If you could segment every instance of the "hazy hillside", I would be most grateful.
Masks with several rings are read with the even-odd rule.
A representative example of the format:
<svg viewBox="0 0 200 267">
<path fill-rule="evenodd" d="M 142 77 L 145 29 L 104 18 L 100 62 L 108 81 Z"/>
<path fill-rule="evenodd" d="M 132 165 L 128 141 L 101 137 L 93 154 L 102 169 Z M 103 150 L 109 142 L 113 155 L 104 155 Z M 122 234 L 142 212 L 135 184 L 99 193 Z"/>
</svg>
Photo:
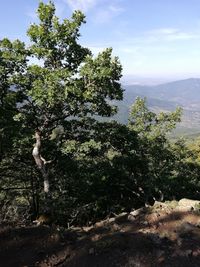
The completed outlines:
<svg viewBox="0 0 200 267">
<path fill-rule="evenodd" d="M 124 86 L 124 100 L 117 103 L 119 107 L 119 114 L 114 117 L 121 122 L 126 123 L 128 118 L 128 114 L 131 106 L 137 96 L 143 97 L 147 97 L 147 102 L 150 108 L 155 111 L 169 111 L 174 110 L 178 106 L 182 107 L 184 112 L 183 113 L 182 121 L 180 125 L 178 125 L 176 132 L 178 134 L 192 134 L 200 132 L 200 79 L 196 78 L 192 78 L 190 79 L 182 80 L 163 84 L 151 86 L 134 85 Z"/>
</svg>

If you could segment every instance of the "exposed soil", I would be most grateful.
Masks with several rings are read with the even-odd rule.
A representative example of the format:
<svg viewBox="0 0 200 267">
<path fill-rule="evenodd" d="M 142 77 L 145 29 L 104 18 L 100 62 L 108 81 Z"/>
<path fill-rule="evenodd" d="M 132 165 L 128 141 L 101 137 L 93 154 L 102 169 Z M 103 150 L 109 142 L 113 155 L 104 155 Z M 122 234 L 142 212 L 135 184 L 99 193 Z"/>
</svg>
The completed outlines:
<svg viewBox="0 0 200 267">
<path fill-rule="evenodd" d="M 133 267 L 179 267 L 200 267 L 200 215 L 199 210 L 189 206 L 177 206 L 178 203 L 174 202 L 164 203 L 156 202 L 153 207 L 145 207 L 130 213 L 123 213 L 114 218 L 111 218 L 97 223 L 93 226 L 89 227 L 66 229 L 55 226 L 50 227 L 46 226 L 15 227 L 2 224 L 0 230 L 0 267 L 19 267 L 32 266 L 45 267 L 49 266 L 68 267 Z"/>
</svg>

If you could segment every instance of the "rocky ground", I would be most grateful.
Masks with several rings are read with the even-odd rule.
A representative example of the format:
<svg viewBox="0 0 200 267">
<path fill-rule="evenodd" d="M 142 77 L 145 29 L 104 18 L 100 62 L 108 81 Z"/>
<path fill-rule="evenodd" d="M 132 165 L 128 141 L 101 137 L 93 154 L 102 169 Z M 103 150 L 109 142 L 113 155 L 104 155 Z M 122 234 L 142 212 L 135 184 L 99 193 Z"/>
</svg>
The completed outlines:
<svg viewBox="0 0 200 267">
<path fill-rule="evenodd" d="M 68 267 L 126 267 L 155 267 L 159 266 L 180 267 L 200 267 L 200 201 L 192 201 L 187 199 L 183 199 L 178 202 L 174 201 L 162 203 L 160 202 L 155 202 L 154 206 L 145 207 L 128 213 L 123 213 L 117 216 L 97 223 L 91 227 L 73 228 L 67 230 L 63 228 L 55 226 L 50 227 L 48 226 L 15 227 L 2 224 L 0 230 L 0 266 L 5 267 L 19 267 L 32 266 L 45 267 L 49 266 Z"/>
</svg>

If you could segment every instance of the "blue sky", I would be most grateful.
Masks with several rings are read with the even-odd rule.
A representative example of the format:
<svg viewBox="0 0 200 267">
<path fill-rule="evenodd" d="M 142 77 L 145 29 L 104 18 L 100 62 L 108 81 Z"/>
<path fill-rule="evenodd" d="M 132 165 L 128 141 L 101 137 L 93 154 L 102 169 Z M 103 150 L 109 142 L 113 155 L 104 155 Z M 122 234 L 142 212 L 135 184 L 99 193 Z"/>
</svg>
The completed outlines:
<svg viewBox="0 0 200 267">
<path fill-rule="evenodd" d="M 200 0 L 54 0 L 57 10 L 57 15 L 62 18 L 70 16 L 72 11 L 76 9 L 82 10 L 86 15 L 87 23 L 81 29 L 82 36 L 80 42 L 84 45 L 90 47 L 94 54 L 95 54 L 107 47 L 113 47 L 113 54 L 119 56 L 121 62 L 123 66 L 123 71 L 124 77 L 135 79 L 135 81 L 141 77 L 146 77 L 150 79 L 175 79 L 193 77 L 200 77 Z M 2 0 L 0 3 L 0 38 L 7 37 L 12 39 L 19 38 L 26 41 L 26 32 L 28 25 L 32 22 L 36 21 L 35 12 L 38 5 L 38 0 Z"/>
</svg>

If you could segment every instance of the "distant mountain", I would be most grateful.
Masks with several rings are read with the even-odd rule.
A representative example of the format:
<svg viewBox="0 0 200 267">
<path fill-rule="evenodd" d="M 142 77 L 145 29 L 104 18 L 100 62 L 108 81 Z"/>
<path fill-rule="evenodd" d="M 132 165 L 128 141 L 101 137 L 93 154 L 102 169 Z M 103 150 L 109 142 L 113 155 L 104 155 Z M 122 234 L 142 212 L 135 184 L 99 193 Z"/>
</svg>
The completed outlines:
<svg viewBox="0 0 200 267">
<path fill-rule="evenodd" d="M 117 102 L 119 109 L 119 113 L 114 117 L 122 123 L 127 123 L 130 107 L 138 96 L 147 98 L 147 103 L 150 109 L 157 112 L 162 111 L 170 111 L 174 110 L 178 106 L 182 107 L 184 111 L 182 119 L 182 123 L 178 127 L 176 132 L 182 134 L 195 134 L 200 132 L 200 78 L 189 78 L 191 79 L 182 80 L 163 84 L 147 86 L 137 85 L 136 84 L 132 85 L 124 86 L 124 97 L 123 101 Z"/>
<path fill-rule="evenodd" d="M 134 93 L 136 93 L 140 95 L 144 95 L 147 97 L 159 99 L 164 100 L 166 100 L 166 96 L 169 101 L 172 101 L 179 105 L 187 105 L 187 107 L 191 105 L 193 106 L 194 103 L 198 105 L 196 106 L 200 111 L 200 79 L 198 78 L 192 78 L 190 79 L 183 80 L 152 86 L 141 86 L 135 85 L 125 86 L 125 91 L 126 89 L 127 94 Z"/>
</svg>

